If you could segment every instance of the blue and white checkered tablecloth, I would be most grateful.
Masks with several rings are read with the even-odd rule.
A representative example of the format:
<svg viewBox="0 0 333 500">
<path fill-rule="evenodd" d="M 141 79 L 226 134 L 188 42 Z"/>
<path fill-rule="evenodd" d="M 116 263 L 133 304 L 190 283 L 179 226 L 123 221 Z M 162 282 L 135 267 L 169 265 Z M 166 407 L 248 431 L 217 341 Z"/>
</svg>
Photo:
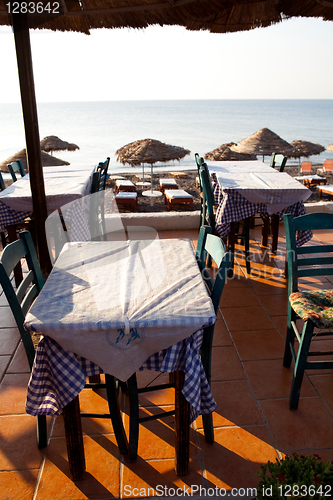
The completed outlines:
<svg viewBox="0 0 333 500">
<path fill-rule="evenodd" d="M 222 190 L 217 180 L 216 176 L 213 172 L 211 176 L 215 202 L 218 207 L 215 215 L 216 219 L 215 223 L 217 232 L 223 237 L 228 235 L 230 231 L 232 222 L 238 222 L 259 212 L 263 219 L 268 217 L 268 205 L 261 203 L 251 203 L 247 200 L 234 189 L 224 189 Z M 294 217 L 306 214 L 304 203 L 300 201 L 277 212 L 281 221 L 284 214 L 292 214 Z M 302 246 L 312 238 L 312 231 L 301 231 L 296 235 L 297 246 Z"/>
<path fill-rule="evenodd" d="M 6 226 L 12 225 L 15 224 L 22 222 L 26 218 L 30 216 L 32 212 L 26 212 L 28 211 L 23 212 L 17 211 L 11 208 L 5 204 L 0 201 L 0 229 L 1 233 L 6 231 Z"/>
<path fill-rule="evenodd" d="M 26 405 L 26 412 L 31 415 L 57 415 L 61 414 L 63 407 L 76 397 L 84 387 L 86 382 L 86 377 L 104 372 L 98 365 L 63 349 L 57 342 L 48 337 L 43 337 L 38 344 L 32 374 L 28 385 Z M 149 357 L 139 370 L 152 370 L 169 373 L 179 369 L 185 372 L 185 379 L 182 391 L 184 396 L 191 406 L 190 418 L 192 423 L 201 414 L 213 413 L 217 406 L 213 396 L 202 365 L 200 355 L 200 348 L 202 343 L 203 331 L 199 330 L 189 337 L 168 348 L 158 352 Z"/>
</svg>

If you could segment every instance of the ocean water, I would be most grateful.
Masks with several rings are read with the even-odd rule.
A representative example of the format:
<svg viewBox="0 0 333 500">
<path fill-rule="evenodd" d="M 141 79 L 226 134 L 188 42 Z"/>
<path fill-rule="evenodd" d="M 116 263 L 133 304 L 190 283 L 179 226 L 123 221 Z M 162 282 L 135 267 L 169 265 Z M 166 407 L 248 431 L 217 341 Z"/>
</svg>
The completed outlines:
<svg viewBox="0 0 333 500">
<path fill-rule="evenodd" d="M 201 156 L 227 142 L 238 142 L 262 128 L 267 127 L 289 142 L 293 140 L 305 140 L 321 144 L 326 148 L 333 140 L 333 100 L 167 100 L 163 101 L 126 101 L 43 103 L 38 104 L 40 138 L 50 135 L 55 135 L 66 141 L 75 143 L 81 148 L 74 152 L 59 151 L 54 155 L 76 165 L 85 164 L 95 164 L 110 156 L 110 171 L 121 172 L 134 171 L 130 166 L 124 167 L 116 159 L 115 151 L 124 145 L 139 139 L 151 138 L 189 149 L 191 154 L 182 160 L 154 166 L 166 169 L 184 169 L 195 168 L 194 154 L 198 152 Z M 25 147 L 24 126 L 20 104 L 0 104 L 0 162 Z M 322 154 L 309 158 L 315 163 L 320 163 L 326 158 L 333 158 L 333 152 L 326 150 Z M 289 159 L 287 164 L 298 163 L 298 160 Z M 142 170 L 139 166 L 135 171 Z"/>
</svg>

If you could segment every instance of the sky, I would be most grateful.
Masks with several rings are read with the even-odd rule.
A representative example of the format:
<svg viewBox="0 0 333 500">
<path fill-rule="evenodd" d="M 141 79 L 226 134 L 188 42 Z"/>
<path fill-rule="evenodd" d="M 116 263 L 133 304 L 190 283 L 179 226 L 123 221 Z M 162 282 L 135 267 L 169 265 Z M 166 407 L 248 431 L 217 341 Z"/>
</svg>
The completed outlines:
<svg viewBox="0 0 333 500">
<path fill-rule="evenodd" d="M 319 19 L 294 18 L 273 26 L 244 32 L 221 34 L 212 34 L 208 32 L 191 32 L 181 27 L 150 27 L 145 30 L 118 29 L 114 30 L 93 30 L 90 36 L 78 33 L 66 33 L 36 30 L 30 32 L 37 102 L 173 99 L 333 99 L 333 69 L 332 60 L 333 38 L 333 22 L 325 22 Z M 0 83 L 0 103 L 20 103 L 20 96 L 13 34 L 10 27 L 0 27 L 0 64 L 2 76 Z"/>
</svg>

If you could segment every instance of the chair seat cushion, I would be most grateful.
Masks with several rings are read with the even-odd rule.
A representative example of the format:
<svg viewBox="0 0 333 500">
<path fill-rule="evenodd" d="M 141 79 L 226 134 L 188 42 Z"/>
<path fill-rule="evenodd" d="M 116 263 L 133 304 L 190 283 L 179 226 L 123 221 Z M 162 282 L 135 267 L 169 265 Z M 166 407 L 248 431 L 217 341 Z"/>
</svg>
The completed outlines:
<svg viewBox="0 0 333 500">
<path fill-rule="evenodd" d="M 313 290 L 315 291 L 303 292 L 296 292 L 291 294 L 289 298 L 291 306 L 298 316 L 302 318 L 304 322 L 310 320 L 319 328 L 333 328 L 333 290 Z"/>
</svg>

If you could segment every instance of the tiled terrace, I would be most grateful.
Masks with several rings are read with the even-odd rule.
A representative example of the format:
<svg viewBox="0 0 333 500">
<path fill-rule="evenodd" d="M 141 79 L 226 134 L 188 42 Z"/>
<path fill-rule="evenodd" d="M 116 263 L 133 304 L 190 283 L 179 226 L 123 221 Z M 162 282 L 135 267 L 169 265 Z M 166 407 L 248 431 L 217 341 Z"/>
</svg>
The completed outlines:
<svg viewBox="0 0 333 500">
<path fill-rule="evenodd" d="M 1 318 L 0 345 L 0 498 L 8 500 L 64 500 L 101 499 L 158 496 L 168 488 L 187 487 L 252 488 L 258 484 L 257 473 L 261 463 L 275 459 L 282 454 L 297 451 L 306 454 L 318 454 L 326 461 L 333 458 L 333 371 L 313 372 L 304 378 L 299 409 L 292 413 L 287 406 L 291 382 L 291 370 L 282 367 L 286 318 L 287 298 L 284 274 L 284 244 L 283 225 L 280 225 L 279 252 L 275 257 L 260 247 L 259 227 L 251 231 L 251 249 L 253 253 L 252 275 L 247 279 L 241 255 L 237 257 L 235 278 L 227 283 L 223 293 L 215 333 L 213 354 L 212 387 L 218 407 L 214 415 L 215 443 L 209 446 L 203 440 L 200 417 L 191 431 L 190 472 L 187 477 L 177 477 L 174 472 L 174 435 L 171 421 L 157 421 L 140 426 L 139 458 L 136 463 L 129 463 L 119 455 L 110 422 L 106 420 L 83 421 L 87 473 L 86 480 L 75 483 L 70 480 L 62 417 L 48 421 L 51 429 L 49 445 L 44 451 L 36 448 L 36 420 L 24 412 L 26 389 L 29 376 L 25 355 L 10 311 L 4 297 L 0 296 Z M 82 409 L 87 410 L 92 404 L 100 409 L 106 406 L 104 396 L 84 390 L 80 398 Z M 197 231 L 161 231 L 160 238 L 190 238 L 196 246 Z M 172 399 L 152 394 L 141 403 L 154 412 L 154 403 L 168 404 Z M 320 241 L 333 240 L 331 235 L 324 232 L 314 235 Z M 316 287 L 332 287 L 331 283 L 322 281 L 314 283 Z M 147 379 L 151 374 L 143 371 L 142 378 Z"/>
</svg>

